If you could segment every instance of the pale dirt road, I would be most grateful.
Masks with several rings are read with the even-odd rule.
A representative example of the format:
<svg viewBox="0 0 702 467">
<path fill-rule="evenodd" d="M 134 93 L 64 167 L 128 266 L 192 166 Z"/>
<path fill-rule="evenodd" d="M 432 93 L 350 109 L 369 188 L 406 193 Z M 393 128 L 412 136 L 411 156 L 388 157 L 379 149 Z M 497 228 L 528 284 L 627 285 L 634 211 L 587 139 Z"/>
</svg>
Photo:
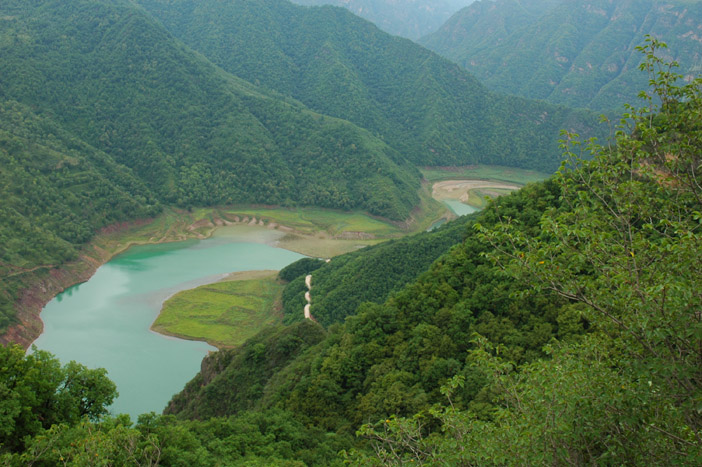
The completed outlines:
<svg viewBox="0 0 702 467">
<path fill-rule="evenodd" d="M 312 278 L 312 274 L 306 276 L 305 281 L 308 290 L 305 294 L 305 298 L 308 303 L 304 306 L 304 315 L 305 319 L 314 320 L 312 316 L 310 311 L 311 305 L 311 291 L 312 287 L 311 284 Z"/>
<path fill-rule="evenodd" d="M 446 180 L 434 184 L 432 188 L 432 197 L 439 201 L 450 199 L 457 200 L 464 202 L 468 201 L 470 196 L 469 191 L 477 189 L 501 189 L 516 190 L 522 187 L 520 185 L 504 182 L 500 182 L 481 180 Z"/>
</svg>

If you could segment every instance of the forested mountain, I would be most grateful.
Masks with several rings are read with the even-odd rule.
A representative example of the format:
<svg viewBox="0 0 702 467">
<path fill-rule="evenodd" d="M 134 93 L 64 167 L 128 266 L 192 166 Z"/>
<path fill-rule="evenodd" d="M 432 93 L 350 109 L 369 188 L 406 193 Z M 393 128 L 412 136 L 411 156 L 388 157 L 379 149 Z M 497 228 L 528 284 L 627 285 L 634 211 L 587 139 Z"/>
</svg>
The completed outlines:
<svg viewBox="0 0 702 467">
<path fill-rule="evenodd" d="M 473 216 L 466 216 L 442 226 L 436 230 L 382 243 L 362 250 L 337 257 L 328 263 L 321 262 L 314 268 L 304 268 L 305 264 L 309 264 L 309 259 L 300 259 L 301 267 L 295 262 L 280 272 L 281 277 L 290 282 L 283 292 L 283 309 L 286 323 L 298 322 L 304 318 L 302 311 L 306 303 L 305 294 L 307 290 L 305 279 L 307 273 L 311 273 L 313 290 L 310 310 L 316 321 L 326 327 L 336 323 L 342 323 L 346 317 L 354 314 L 359 305 L 365 302 L 383 303 L 389 295 L 417 277 L 429 267 L 436 259 L 462 240 L 465 235 L 465 225 Z M 297 269 L 297 274 L 290 273 Z"/>
<path fill-rule="evenodd" d="M 587 107 L 598 111 L 619 110 L 626 103 L 634 103 L 638 92 L 647 86 L 648 77 L 637 70 L 643 58 L 636 48 L 641 45 L 645 35 L 650 35 L 668 44 L 670 48 L 666 59 L 680 61 L 683 74 L 690 76 L 702 71 L 702 2 L 670 0 L 530 0 L 480 0 L 458 12 L 439 30 L 421 39 L 420 43 L 463 66 L 490 88 L 497 91 L 574 107 Z"/>
<path fill-rule="evenodd" d="M 453 14 L 469 4 L 475 0 L 294 0 L 293 2 L 302 5 L 332 5 L 344 7 L 353 13 L 372 22 L 385 31 L 391 34 L 400 36 L 415 40 L 437 30 Z"/>
<path fill-rule="evenodd" d="M 133 170 L 162 200 L 180 205 L 242 202 L 293 203 L 344 208 L 363 207 L 376 214 L 402 220 L 416 202 L 416 172 L 400 160 L 401 156 L 366 132 L 345 122 L 321 117 L 296 104 L 259 93 L 251 85 L 226 74 L 178 42 L 140 10 L 121 0 L 97 3 L 85 0 L 76 2 L 44 2 L 36 6 L 22 2 L 4 2 L 2 7 L 4 44 L 0 93 L 30 106 Z"/>
<path fill-rule="evenodd" d="M 226 70 L 243 78 L 299 100 L 314 110 L 353 122 L 377 135 L 411 161 L 421 165 L 462 165 L 483 162 L 553 171 L 561 158 L 556 144 L 560 130 L 568 129 L 592 135 L 597 122 L 592 115 L 533 101 L 490 94 L 470 75 L 456 66 L 408 40 L 390 36 L 344 9 L 332 7 L 305 8 L 282 0 L 203 0 L 139 0 L 170 32 Z"/>
<path fill-rule="evenodd" d="M 136 177 L 131 170 L 117 163 L 109 156 L 68 133 L 49 118 L 36 115 L 30 108 L 15 101 L 0 101 L 0 222 L 0 274 L 2 285 L 0 289 L 0 330 L 8 326 L 14 313 L 14 293 L 20 285 L 20 275 L 39 267 L 50 267 L 76 258 L 80 245 L 90 239 L 96 230 L 109 224 L 129 219 L 149 217 L 160 211 L 159 202 L 142 180 Z"/>
<path fill-rule="evenodd" d="M 700 133 L 702 102 L 700 79 L 693 87 L 673 88 L 662 74 L 665 83 L 656 90 L 664 103 L 654 120 L 646 110 L 634 114 L 633 135 L 620 133 L 617 147 L 594 146 L 595 158 L 591 163 L 574 158 L 575 170 L 565 170 L 555 178 L 496 201 L 468 226 L 466 239 L 382 305 L 364 303 L 343 325 L 330 327 L 328 336 L 311 348 L 305 343 L 298 357 L 260 379 L 252 379 L 255 357 L 276 343 L 262 340 L 235 351 L 203 380 L 197 379 L 170 409 L 184 417 L 239 415 L 244 408 L 283 409 L 307 425 L 342 434 L 372 420 L 360 432 L 375 442 L 375 451 L 358 443 L 358 465 L 382 465 L 414 462 L 436 465 L 492 464 L 525 465 L 613 463 L 696 464 L 702 459 L 702 442 L 685 434 L 698 430 L 702 422 L 696 407 L 701 391 L 698 309 L 702 304 L 699 264 L 700 230 Z M 445 408 L 431 407 L 443 401 Z"/>
<path fill-rule="evenodd" d="M 57 1 L 33 2 L 7 1 L 0 4 L 0 133 L 0 176 L 3 182 L 0 264 L 3 280 L 0 289 L 0 329 L 4 329 L 13 316 L 20 276 L 41 269 L 46 271 L 76 256 L 77 248 L 92 237 L 97 229 L 113 222 L 153 216 L 163 204 L 183 207 L 238 203 L 309 205 L 346 209 L 359 208 L 391 219 L 404 220 L 418 201 L 419 172 L 384 142 L 351 123 L 312 112 L 299 103 L 254 86 L 228 74 L 182 44 L 131 2 L 81 0 L 69 3 Z"/>
</svg>

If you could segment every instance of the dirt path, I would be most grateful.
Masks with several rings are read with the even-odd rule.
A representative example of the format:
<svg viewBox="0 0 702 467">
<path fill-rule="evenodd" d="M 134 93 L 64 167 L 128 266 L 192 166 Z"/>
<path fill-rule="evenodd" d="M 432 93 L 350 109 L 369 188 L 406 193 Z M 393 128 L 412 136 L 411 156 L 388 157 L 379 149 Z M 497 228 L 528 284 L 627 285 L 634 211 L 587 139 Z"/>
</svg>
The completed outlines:
<svg viewBox="0 0 702 467">
<path fill-rule="evenodd" d="M 315 321 L 311 314 L 310 310 L 311 306 L 311 291 L 312 287 L 311 284 L 312 278 L 312 274 L 306 276 L 305 281 L 308 290 L 305 294 L 305 298 L 307 302 L 304 308 L 304 315 L 305 319 L 309 319 L 310 320 Z"/>
</svg>

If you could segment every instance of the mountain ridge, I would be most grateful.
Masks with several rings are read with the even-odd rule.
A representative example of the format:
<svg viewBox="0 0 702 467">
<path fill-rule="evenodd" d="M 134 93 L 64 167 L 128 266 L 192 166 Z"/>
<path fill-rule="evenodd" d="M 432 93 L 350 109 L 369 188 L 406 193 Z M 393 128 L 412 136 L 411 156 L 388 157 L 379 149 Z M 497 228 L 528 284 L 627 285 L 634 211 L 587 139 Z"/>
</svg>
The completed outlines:
<svg viewBox="0 0 702 467">
<path fill-rule="evenodd" d="M 533 0 L 526 5 L 531 5 L 533 12 L 522 25 L 514 18 L 513 10 L 518 3 L 512 0 L 483 0 L 461 10 L 438 31 L 421 39 L 420 43 L 456 62 L 473 73 L 492 90 L 539 99 L 572 107 L 586 107 L 600 111 L 619 110 L 624 103 L 635 103 L 639 90 L 646 88 L 648 77 L 637 71 L 643 59 L 635 47 L 642 45 L 647 34 L 667 43 L 670 48 L 661 56 L 669 61 L 676 60 L 684 65 L 682 74 L 692 76 L 702 64 L 699 39 L 702 35 L 702 2 L 631 0 L 616 3 L 609 0 L 593 0 L 582 2 L 567 0 Z M 500 32 L 496 25 L 512 20 L 511 30 Z"/>
</svg>

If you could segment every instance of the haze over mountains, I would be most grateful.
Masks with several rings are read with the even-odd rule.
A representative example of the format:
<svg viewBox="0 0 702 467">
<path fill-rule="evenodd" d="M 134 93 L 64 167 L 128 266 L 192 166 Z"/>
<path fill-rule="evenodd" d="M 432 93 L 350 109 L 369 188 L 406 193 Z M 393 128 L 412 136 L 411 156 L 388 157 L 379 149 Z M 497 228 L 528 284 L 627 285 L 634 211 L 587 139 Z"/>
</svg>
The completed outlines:
<svg viewBox="0 0 702 467">
<path fill-rule="evenodd" d="M 302 5 L 332 5 L 344 7 L 353 13 L 372 22 L 385 31 L 391 34 L 400 36 L 415 40 L 436 30 L 454 13 L 473 2 L 475 0 L 294 0 L 294 3 Z"/>
<path fill-rule="evenodd" d="M 648 34 L 668 44 L 670 49 L 662 54 L 666 59 L 678 61 L 682 67 L 680 71 L 689 77 L 702 70 L 702 3 L 698 1 L 610 0 L 494 0 L 481 0 L 461 10 L 436 32 L 421 39 L 420 43 L 463 66 L 493 90 L 547 101 L 572 107 L 586 107 L 600 111 L 619 108 L 625 103 L 633 103 L 639 91 L 647 86 L 648 77 L 637 70 L 644 57 L 634 48 L 642 44 L 644 36 Z"/>
<path fill-rule="evenodd" d="M 560 158 L 556 143 L 561 128 L 590 134 L 596 125 L 593 116 L 537 102 L 490 94 L 470 74 L 412 42 L 391 36 L 343 9 L 330 7 L 306 8 L 281 0 L 232 1 L 228 2 L 183 0 L 141 0 L 141 4 L 174 35 L 224 69 L 248 81 L 293 97 L 316 111 L 353 122 L 377 135 L 409 160 L 419 165 L 458 165 L 485 162 L 546 170 L 556 169 Z"/>
</svg>

